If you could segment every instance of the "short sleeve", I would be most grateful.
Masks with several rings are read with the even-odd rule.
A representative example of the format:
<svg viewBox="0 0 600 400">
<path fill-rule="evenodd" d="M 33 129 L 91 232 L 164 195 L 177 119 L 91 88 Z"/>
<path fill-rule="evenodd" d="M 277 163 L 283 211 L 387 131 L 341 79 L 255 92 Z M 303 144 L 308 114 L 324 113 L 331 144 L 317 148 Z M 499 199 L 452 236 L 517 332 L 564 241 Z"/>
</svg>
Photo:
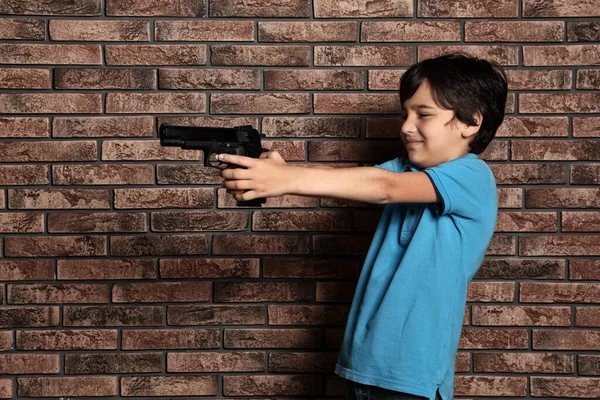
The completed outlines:
<svg viewBox="0 0 600 400">
<path fill-rule="evenodd" d="M 437 165 L 424 170 L 431 180 L 439 196 L 442 200 L 438 210 L 441 215 L 452 214 L 471 219 L 477 219 L 492 196 L 496 196 L 496 188 L 493 174 L 485 162 L 479 159 L 474 155 L 470 154 L 467 156 Z"/>
<path fill-rule="evenodd" d="M 400 158 L 396 158 L 385 162 L 381 164 L 374 165 L 375 167 L 385 169 L 394 172 L 401 172 L 403 171 L 405 162 L 401 159 Z"/>
</svg>

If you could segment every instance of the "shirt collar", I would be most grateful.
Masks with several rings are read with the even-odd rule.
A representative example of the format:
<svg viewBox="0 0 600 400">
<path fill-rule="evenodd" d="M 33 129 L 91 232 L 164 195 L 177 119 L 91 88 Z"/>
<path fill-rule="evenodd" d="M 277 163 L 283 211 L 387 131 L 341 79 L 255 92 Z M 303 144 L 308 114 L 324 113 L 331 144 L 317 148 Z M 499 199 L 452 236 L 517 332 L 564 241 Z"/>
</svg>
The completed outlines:
<svg viewBox="0 0 600 400">
<path fill-rule="evenodd" d="M 411 162 L 410 160 L 406 159 L 406 163 L 404 167 L 404 172 L 417 172 L 425 170 L 427 168 L 423 168 Z M 449 162 L 450 162 L 462 159 L 470 159 L 479 157 L 475 154 L 473 153 L 467 153 L 467 154 L 456 159 L 448 161 Z"/>
</svg>

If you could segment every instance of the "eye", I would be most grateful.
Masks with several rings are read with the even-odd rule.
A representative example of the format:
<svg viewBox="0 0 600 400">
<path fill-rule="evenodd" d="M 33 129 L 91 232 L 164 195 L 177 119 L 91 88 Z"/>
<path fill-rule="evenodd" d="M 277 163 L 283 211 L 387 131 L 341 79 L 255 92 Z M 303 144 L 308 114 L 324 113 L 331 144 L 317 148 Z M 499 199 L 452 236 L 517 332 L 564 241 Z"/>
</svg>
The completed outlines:
<svg viewBox="0 0 600 400">
<path fill-rule="evenodd" d="M 430 116 L 430 114 L 419 114 L 419 117 L 422 118 Z"/>
</svg>

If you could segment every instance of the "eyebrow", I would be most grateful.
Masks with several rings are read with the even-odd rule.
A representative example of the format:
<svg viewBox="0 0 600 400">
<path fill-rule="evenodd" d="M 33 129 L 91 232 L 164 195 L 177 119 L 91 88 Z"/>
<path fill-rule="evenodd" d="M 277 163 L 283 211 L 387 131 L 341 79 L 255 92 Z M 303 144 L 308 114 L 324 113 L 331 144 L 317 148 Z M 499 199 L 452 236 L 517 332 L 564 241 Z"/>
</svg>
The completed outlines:
<svg viewBox="0 0 600 400">
<path fill-rule="evenodd" d="M 424 104 L 420 104 L 418 105 L 414 105 L 409 108 L 413 109 L 434 109 L 434 107 Z M 405 109 L 404 105 L 403 107 L 402 105 L 402 109 Z"/>
</svg>

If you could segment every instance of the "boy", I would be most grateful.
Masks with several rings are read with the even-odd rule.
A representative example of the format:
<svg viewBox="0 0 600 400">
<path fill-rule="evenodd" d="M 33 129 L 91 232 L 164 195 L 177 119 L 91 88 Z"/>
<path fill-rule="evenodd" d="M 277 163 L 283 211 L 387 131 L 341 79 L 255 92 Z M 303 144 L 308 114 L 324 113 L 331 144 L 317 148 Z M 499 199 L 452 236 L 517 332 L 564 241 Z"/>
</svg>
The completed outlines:
<svg viewBox="0 0 600 400">
<path fill-rule="evenodd" d="M 401 78 L 400 91 L 403 119 L 399 133 L 408 153 L 408 160 L 397 158 L 376 166 L 332 169 L 310 168 L 288 165 L 277 152 L 266 152 L 258 159 L 221 154 L 219 160 L 247 168 L 222 170 L 223 185 L 238 201 L 289 194 L 341 198 L 385 205 L 359 278 L 335 372 L 348 380 L 348 398 L 353 399 L 453 399 L 455 360 L 462 327 L 468 285 L 481 263 L 493 234 L 497 213 L 497 195 L 494 177 L 487 165 L 477 157 L 492 140 L 503 119 L 507 93 L 507 77 L 499 65 L 460 54 L 453 54 L 419 62 L 408 69 Z"/>
</svg>

